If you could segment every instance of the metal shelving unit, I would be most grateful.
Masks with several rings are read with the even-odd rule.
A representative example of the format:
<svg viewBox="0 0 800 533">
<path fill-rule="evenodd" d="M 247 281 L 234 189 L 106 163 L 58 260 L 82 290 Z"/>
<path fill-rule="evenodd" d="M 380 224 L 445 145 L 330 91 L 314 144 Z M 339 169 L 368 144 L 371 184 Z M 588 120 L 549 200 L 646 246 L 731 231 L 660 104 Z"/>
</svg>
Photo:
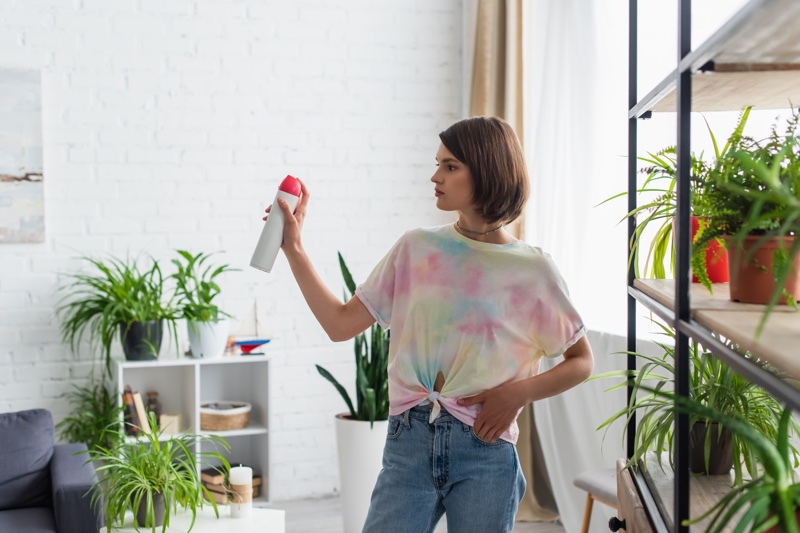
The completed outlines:
<svg viewBox="0 0 800 533">
<path fill-rule="evenodd" d="M 760 338 L 753 335 L 763 307 L 727 302 L 727 292 L 703 299 L 690 283 L 690 194 L 688 174 L 684 170 L 690 168 L 690 115 L 692 111 L 739 110 L 747 104 L 761 109 L 784 108 L 800 103 L 800 33 L 795 30 L 800 11 L 800 0 L 752 0 L 695 50 L 690 49 L 691 0 L 678 0 L 678 64 L 676 69 L 639 101 L 637 94 L 637 62 L 638 15 L 637 0 L 629 0 L 629 76 L 628 211 L 635 209 L 637 184 L 637 121 L 655 112 L 672 111 L 677 113 L 677 153 L 676 280 L 670 283 L 653 280 L 636 280 L 631 266 L 628 273 L 628 351 L 636 351 L 636 302 L 640 303 L 676 329 L 676 394 L 689 395 L 689 342 L 695 339 L 734 369 L 794 409 L 800 409 L 800 390 L 754 363 L 722 338 L 728 339 L 792 377 L 800 379 L 800 316 L 796 313 L 772 313 Z M 655 531 L 689 532 L 681 522 L 690 516 L 689 429 L 689 415 L 678 414 L 675 423 L 675 468 L 672 498 L 673 513 L 666 522 L 654 498 L 654 490 L 641 475 L 634 478 Z M 628 428 L 627 441 L 628 458 L 633 455 L 635 424 L 634 419 Z M 629 244 L 635 229 L 635 221 L 629 218 Z M 635 369 L 636 357 L 628 356 L 628 369 Z"/>
</svg>

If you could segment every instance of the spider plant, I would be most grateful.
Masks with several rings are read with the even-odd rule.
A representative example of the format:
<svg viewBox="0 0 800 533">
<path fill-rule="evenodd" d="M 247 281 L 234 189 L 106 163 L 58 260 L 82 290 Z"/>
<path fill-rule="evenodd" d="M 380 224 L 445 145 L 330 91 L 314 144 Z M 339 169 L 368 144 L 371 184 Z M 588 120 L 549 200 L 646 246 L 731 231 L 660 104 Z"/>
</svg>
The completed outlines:
<svg viewBox="0 0 800 533">
<path fill-rule="evenodd" d="M 192 512 L 192 521 L 188 531 L 194 526 L 197 508 L 202 508 L 205 499 L 212 505 L 218 518 L 218 509 L 209 492 L 201 482 L 199 473 L 201 465 L 210 465 L 209 460 L 218 461 L 221 465 L 219 469 L 229 470 L 230 466 L 226 458 L 216 451 L 194 452 L 192 447 L 213 445 L 226 451 L 231 448 L 224 439 L 215 435 L 196 435 L 184 434 L 161 441 L 154 415 L 147 419 L 152 430 L 150 434 L 144 433 L 140 438 L 127 441 L 114 448 L 96 447 L 87 452 L 91 460 L 103 464 L 97 469 L 102 479 L 92 497 L 92 505 L 99 505 L 101 500 L 105 512 L 106 526 L 109 532 L 118 524 L 123 525 L 126 513 L 129 509 L 138 516 L 134 526 L 137 531 L 140 526 L 146 527 L 154 533 L 159 525 L 162 533 L 166 531 L 171 517 L 180 507 Z M 163 500 L 163 525 L 156 522 L 160 512 L 159 505 Z"/>
<path fill-rule="evenodd" d="M 215 279 L 219 275 L 225 272 L 237 270 L 231 268 L 226 264 L 216 267 L 207 263 L 213 254 L 198 253 L 194 255 L 184 250 L 176 250 L 183 260 L 173 258 L 172 262 L 178 270 L 170 276 L 176 281 L 176 293 L 179 299 L 177 304 L 181 309 L 183 317 L 190 321 L 205 322 L 217 321 L 222 317 L 232 316 L 219 309 L 213 301 L 219 294 L 221 290 Z"/>
<path fill-rule="evenodd" d="M 640 172 L 646 176 L 636 193 L 646 199 L 641 205 L 627 213 L 622 220 L 632 217 L 636 218 L 637 224 L 631 242 L 631 253 L 628 264 L 633 264 L 636 277 L 663 279 L 674 274 L 675 254 L 673 244 L 673 219 L 677 213 L 676 195 L 677 175 L 676 146 L 670 146 L 654 153 L 648 152 L 646 157 L 638 157 L 645 165 Z M 707 207 L 702 201 L 709 185 L 709 176 L 715 164 L 706 162 L 702 153 L 691 155 L 690 189 L 692 214 L 700 218 L 700 227 L 704 227 Z M 707 120 L 706 126 L 714 148 L 715 160 L 726 157 L 738 148 L 751 108 L 744 109 L 733 132 L 721 149 Z M 720 239 L 716 236 L 692 247 L 694 275 L 711 290 L 711 283 L 707 275 L 706 250 L 711 239 Z M 645 232 L 655 228 L 655 232 L 646 251 L 644 269 L 640 269 Z M 601 205 L 620 197 L 627 196 L 627 192 L 621 192 L 602 201 Z M 665 268 L 665 260 L 669 266 L 669 273 Z"/>
<path fill-rule="evenodd" d="M 769 437 L 751 425 L 747 420 L 735 415 L 727 415 L 691 397 L 677 396 L 666 391 L 643 387 L 645 391 L 657 396 L 674 405 L 676 411 L 690 414 L 692 418 L 700 417 L 715 420 L 729 428 L 744 441 L 763 467 L 751 480 L 734 487 L 703 515 L 684 521 L 683 525 L 689 526 L 709 517 L 713 517 L 706 531 L 713 533 L 720 533 L 730 527 L 731 521 L 739 515 L 734 531 L 746 531 L 763 532 L 777 526 L 785 533 L 798 533 L 796 510 L 800 504 L 800 483 L 794 482 L 793 463 L 796 453 L 791 445 L 790 431 L 793 421 L 790 409 L 781 409 L 775 436 Z"/>
<path fill-rule="evenodd" d="M 627 466 L 635 464 L 650 451 L 655 452 L 659 465 L 663 469 L 662 454 L 671 450 L 673 439 L 674 403 L 668 393 L 674 389 L 675 373 L 674 330 L 660 323 L 661 334 L 669 339 L 668 343 L 656 342 L 663 352 L 662 356 L 650 356 L 638 353 L 632 353 L 644 363 L 635 371 L 621 370 L 599 374 L 589 379 L 624 378 L 622 382 L 607 390 L 627 387 L 629 378 L 633 378 L 633 393 L 630 403 L 603 422 L 597 429 L 606 429 L 617 420 L 624 420 L 623 436 L 633 415 L 637 412 L 634 452 Z M 690 396 L 694 401 L 724 414 L 744 420 L 758 433 L 769 439 L 776 438 L 782 408 L 775 398 L 734 371 L 695 342 L 690 343 Z M 743 466 L 752 478 L 758 475 L 758 455 L 748 440 L 733 431 L 734 485 L 743 484 Z M 717 420 L 694 414 L 690 420 L 690 427 L 697 422 L 708 424 Z M 713 431 L 707 431 L 704 453 L 707 466 Z M 793 463 L 798 464 L 798 451 L 790 446 Z M 800 429 L 793 420 L 789 426 L 796 435 Z M 673 455 L 668 452 L 669 464 L 673 466 Z"/>
<path fill-rule="evenodd" d="M 112 257 L 105 261 L 88 257 L 83 257 L 95 271 L 88 273 L 68 274 L 71 282 L 60 288 L 66 294 L 59 303 L 57 313 L 62 318 L 61 331 L 63 340 L 69 344 L 73 352 L 77 353 L 84 337 L 88 336 L 90 350 L 94 351 L 99 347 L 104 358 L 106 373 L 111 376 L 111 346 L 118 332 L 124 338 L 135 324 L 145 324 L 151 321 L 165 321 L 177 347 L 176 323 L 177 313 L 170 299 L 165 298 L 164 277 L 156 260 L 152 259 L 149 269 L 142 270 L 134 260 L 122 260 Z M 152 340 L 145 340 L 154 356 L 158 353 L 158 348 Z"/>
<path fill-rule="evenodd" d="M 103 382 L 91 381 L 81 386 L 75 386 L 64 395 L 72 408 L 72 414 L 62 420 L 55 426 L 59 433 L 60 438 L 68 442 L 84 442 L 89 449 L 99 448 L 112 449 L 120 444 L 121 434 L 120 416 L 123 409 L 118 403 L 115 393 Z"/>
<path fill-rule="evenodd" d="M 371 326 L 368 343 L 366 333 L 362 333 L 355 337 L 356 385 L 356 405 L 354 406 L 348 393 L 340 383 L 326 370 L 320 366 L 316 365 L 318 372 L 336 388 L 346 403 L 352 419 L 370 421 L 371 427 L 375 420 L 387 420 L 389 408 L 388 391 L 388 370 L 389 332 L 376 323 Z M 351 297 L 355 294 L 356 286 L 349 270 L 340 252 L 338 256 L 341 270 L 347 290 Z M 349 299 L 345 293 L 344 301 Z"/>
</svg>

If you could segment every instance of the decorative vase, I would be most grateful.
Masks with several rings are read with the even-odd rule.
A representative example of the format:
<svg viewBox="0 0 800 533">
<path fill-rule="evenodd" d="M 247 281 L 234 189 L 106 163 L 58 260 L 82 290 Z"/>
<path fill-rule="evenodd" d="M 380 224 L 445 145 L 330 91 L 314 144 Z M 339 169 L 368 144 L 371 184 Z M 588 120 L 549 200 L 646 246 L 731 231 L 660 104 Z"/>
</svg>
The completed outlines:
<svg viewBox="0 0 800 533">
<path fill-rule="evenodd" d="M 338 414 L 335 418 L 339 464 L 344 533 L 360 533 L 367 517 L 372 493 L 382 466 L 382 457 L 388 429 L 388 420 L 375 421 L 371 428 L 369 421 L 352 420 L 349 414 Z"/>
<path fill-rule="evenodd" d="M 729 267 L 730 275 L 730 300 L 744 303 L 767 304 L 775 289 L 775 282 L 773 272 L 773 252 L 781 248 L 787 249 L 791 247 L 795 237 L 783 237 L 784 245 L 776 237 L 758 245 L 762 237 L 757 235 L 746 236 L 743 243 L 740 247 L 732 236 L 724 238 L 730 259 Z M 784 286 L 786 293 L 796 300 L 800 297 L 800 255 L 796 255 L 792 260 L 791 270 Z M 780 297 L 777 304 L 786 304 L 786 297 Z"/>
<path fill-rule="evenodd" d="M 729 281 L 728 255 L 724 246 L 716 239 L 712 239 L 707 245 L 706 250 L 706 272 L 711 283 L 725 283 Z M 693 243 L 700 224 L 698 216 L 691 216 L 691 238 Z M 694 283 L 698 283 L 699 279 L 693 273 L 692 280 Z"/>
<path fill-rule="evenodd" d="M 699 421 L 694 423 L 690 432 L 690 470 L 694 473 L 713 475 L 721 475 L 728 474 L 733 466 L 733 444 L 731 431 L 714 422 L 710 425 L 711 429 L 709 457 L 707 468 L 705 461 L 705 441 L 709 425 Z"/>
<path fill-rule="evenodd" d="M 220 320 L 207 322 L 193 321 L 187 321 L 188 335 L 192 356 L 196 358 L 217 358 L 223 355 L 226 347 L 229 328 L 229 323 L 227 319 L 218 319 Z"/>
<path fill-rule="evenodd" d="M 706 272 L 711 283 L 725 283 L 729 281 L 728 255 L 726 249 L 716 239 L 712 239 L 707 245 L 705 254 L 706 258 Z M 700 222 L 700 218 L 693 215 L 691 217 L 691 228 L 690 239 L 693 244 L 696 234 L 699 230 Z M 677 247 L 675 240 L 677 233 L 675 230 L 675 217 L 673 217 L 673 250 Z M 692 272 L 692 283 L 699 283 L 698 277 Z"/>
<path fill-rule="evenodd" d="M 163 493 L 156 492 L 152 494 L 154 518 L 155 523 L 151 524 L 146 524 L 147 510 L 147 501 L 146 497 L 143 497 L 137 510 L 136 515 L 136 520 L 139 527 L 159 527 L 163 524 L 165 512 L 165 503 Z"/>
<path fill-rule="evenodd" d="M 152 360 L 157 359 L 162 340 L 163 332 L 163 321 L 159 320 L 158 321 L 134 322 L 127 326 L 124 324 L 120 324 L 120 330 L 123 349 L 127 360 Z"/>
</svg>

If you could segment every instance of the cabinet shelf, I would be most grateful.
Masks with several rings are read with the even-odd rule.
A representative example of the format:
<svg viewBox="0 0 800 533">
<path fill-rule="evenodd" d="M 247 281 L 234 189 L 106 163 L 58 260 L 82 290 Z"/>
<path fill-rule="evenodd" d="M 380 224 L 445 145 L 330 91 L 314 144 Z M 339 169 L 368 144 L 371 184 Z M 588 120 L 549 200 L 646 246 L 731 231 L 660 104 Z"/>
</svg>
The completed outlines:
<svg viewBox="0 0 800 533">
<path fill-rule="evenodd" d="M 759 109 L 785 109 L 800 103 L 800 35 L 795 28 L 800 12 L 800 0 L 750 0 L 718 30 L 694 50 L 689 50 L 691 23 L 691 0 L 678 0 L 678 44 L 680 59 L 676 68 L 641 99 L 637 95 L 638 2 L 629 0 L 629 37 L 628 189 L 634 196 L 637 189 L 637 120 L 654 112 L 677 112 L 676 158 L 679 163 L 676 188 L 678 217 L 688 222 L 691 198 L 688 171 L 692 149 L 690 121 L 692 111 L 738 111 L 746 105 Z M 685 223 L 676 238 L 678 280 L 635 280 L 629 269 L 628 304 L 628 350 L 636 350 L 636 300 L 682 334 L 676 337 L 676 394 L 689 394 L 689 340 L 696 341 L 739 374 L 759 386 L 791 409 L 800 409 L 800 314 L 790 307 L 776 307 L 769 316 L 759 337 L 755 334 L 763 316 L 765 307 L 730 302 L 727 285 L 716 285 L 711 295 L 700 285 L 690 283 L 688 257 L 692 243 Z M 656 466 L 648 472 L 632 471 L 640 498 L 651 519 L 650 527 L 635 528 L 629 532 L 664 530 L 686 533 L 690 530 L 681 521 L 700 514 L 696 501 L 709 494 L 710 505 L 730 489 L 730 479 L 718 480 L 689 475 L 688 460 L 689 416 L 677 413 L 674 424 L 676 438 L 675 471 L 664 472 Z M 628 458 L 634 453 L 636 420 L 627 426 Z M 633 239 L 635 226 L 629 224 L 628 238 Z M 629 358 L 628 371 L 635 368 L 635 358 Z M 632 500 L 624 490 L 619 498 Z M 627 208 L 635 209 L 635 195 Z M 631 507 L 621 500 L 620 510 Z"/>
<path fill-rule="evenodd" d="M 180 415 L 180 432 L 186 434 L 217 435 L 225 439 L 230 446 L 230 452 L 223 452 L 229 461 L 251 465 L 258 474 L 262 475 L 263 484 L 261 501 L 269 502 L 270 448 L 270 358 L 268 354 L 226 357 L 211 359 L 178 358 L 149 361 L 120 361 L 116 364 L 114 379 L 120 398 L 125 384 L 143 393 L 152 390 L 158 392 L 163 413 Z M 247 402 L 252 406 L 247 427 L 235 430 L 213 431 L 200 429 L 200 406 L 203 401 L 233 400 Z M 206 451 L 220 451 L 211 443 L 198 442 L 193 445 L 195 453 Z M 126 442 L 136 442 L 144 437 L 126 437 Z M 160 435 L 159 440 L 166 440 L 173 435 Z"/>
<path fill-rule="evenodd" d="M 674 508 L 673 504 L 674 494 L 673 486 L 674 482 L 674 473 L 669 464 L 668 458 L 662 457 L 663 470 L 658 464 L 655 454 L 649 453 L 647 457 L 647 468 L 640 464 L 640 468 L 643 477 L 648 486 L 667 529 L 674 532 Z M 734 479 L 733 472 L 726 475 L 693 475 L 690 479 L 691 497 L 690 506 L 690 517 L 698 517 L 712 507 L 730 491 Z M 707 518 L 697 523 L 692 525 L 692 529 L 698 531 L 706 531 L 712 518 Z M 722 531 L 734 531 L 734 526 L 730 525 Z M 744 514 L 744 509 L 739 514 Z"/>
<path fill-rule="evenodd" d="M 683 58 L 679 65 L 629 111 L 629 118 L 639 118 L 647 112 L 676 112 L 675 90 L 679 74 L 687 71 L 692 72 L 692 111 L 734 111 L 751 104 L 758 109 L 781 109 L 800 102 L 800 34 L 796 30 L 796 22 L 800 13 L 800 2 L 793 0 L 751 0 L 724 25 L 696 49 Z"/>
<path fill-rule="evenodd" d="M 712 295 L 701 284 L 694 284 L 690 287 L 691 317 L 696 324 L 716 333 L 737 344 L 742 349 L 767 362 L 793 379 L 800 379 L 800 331 L 800 313 L 790 306 L 783 305 L 775 307 L 766 321 L 763 332 L 757 338 L 755 333 L 766 306 L 733 302 L 729 300 L 729 287 L 727 283 L 713 285 Z M 666 307 L 674 310 L 675 280 L 636 279 L 633 286 Z"/>
<path fill-rule="evenodd" d="M 789 306 L 777 306 L 769 316 L 761 335 L 756 338 L 755 331 L 765 309 L 763 305 L 737 303 L 729 300 L 728 284 L 714 284 L 712 295 L 701 284 L 691 284 L 689 289 L 691 305 L 690 322 L 678 322 L 678 329 L 693 338 L 736 370 L 794 408 L 800 410 L 800 390 L 792 380 L 800 380 L 800 360 L 796 357 L 800 351 L 800 313 Z M 675 280 L 637 279 L 629 292 L 638 301 L 669 323 L 675 324 L 674 308 Z M 754 360 L 766 362 L 779 373 L 783 373 L 791 379 L 787 380 L 757 364 Z M 724 342 L 720 337 L 731 341 L 734 345 Z"/>
</svg>

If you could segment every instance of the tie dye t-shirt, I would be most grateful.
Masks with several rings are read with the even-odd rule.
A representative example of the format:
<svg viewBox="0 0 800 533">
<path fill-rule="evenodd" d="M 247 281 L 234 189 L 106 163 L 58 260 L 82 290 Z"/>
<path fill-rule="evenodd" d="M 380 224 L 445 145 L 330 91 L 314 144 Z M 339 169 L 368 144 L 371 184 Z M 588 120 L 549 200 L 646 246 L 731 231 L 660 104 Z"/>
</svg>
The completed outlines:
<svg viewBox="0 0 800 533">
<path fill-rule="evenodd" d="M 405 233 L 357 290 L 356 295 L 380 325 L 390 329 L 389 380 L 390 415 L 398 415 L 416 405 L 433 403 L 431 419 L 435 419 L 442 405 L 460 421 L 472 426 L 482 406 L 461 406 L 456 401 L 508 382 L 529 378 L 537 372 L 540 358 L 559 356 L 585 333 L 583 322 L 571 303 L 565 284 L 550 257 L 539 249 L 520 241 L 502 245 L 479 242 L 463 236 L 451 225 L 418 229 Z M 518 438 L 518 429 L 516 422 L 500 437 L 514 444 Z M 440 370 L 446 379 L 439 394 L 434 393 L 434 383 Z"/>
</svg>

